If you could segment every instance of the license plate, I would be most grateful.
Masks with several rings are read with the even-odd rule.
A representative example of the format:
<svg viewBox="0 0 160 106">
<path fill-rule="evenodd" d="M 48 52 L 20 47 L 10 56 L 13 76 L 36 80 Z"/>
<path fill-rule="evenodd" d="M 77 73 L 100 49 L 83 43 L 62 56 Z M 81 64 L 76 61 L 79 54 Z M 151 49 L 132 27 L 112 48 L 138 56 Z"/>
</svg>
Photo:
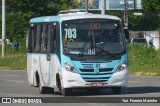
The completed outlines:
<svg viewBox="0 0 160 106">
<path fill-rule="evenodd" d="M 104 84 L 100 82 L 96 82 L 98 83 L 91 83 L 91 86 L 94 87 L 100 87 L 104 86 Z"/>
</svg>

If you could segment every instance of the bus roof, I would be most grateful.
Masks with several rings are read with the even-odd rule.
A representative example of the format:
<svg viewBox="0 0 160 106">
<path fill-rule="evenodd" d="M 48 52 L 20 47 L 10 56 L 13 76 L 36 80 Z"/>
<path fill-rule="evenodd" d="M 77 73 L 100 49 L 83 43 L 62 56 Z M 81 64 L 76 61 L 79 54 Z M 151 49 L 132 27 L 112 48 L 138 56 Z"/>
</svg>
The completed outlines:
<svg viewBox="0 0 160 106">
<path fill-rule="evenodd" d="M 84 10 L 76 9 L 71 10 L 73 9 L 69 10 L 65 10 L 59 11 L 57 15 L 61 16 L 62 15 L 68 15 L 70 13 L 85 13 L 85 10 L 83 9 Z"/>
<path fill-rule="evenodd" d="M 30 23 L 37 23 L 46 22 L 61 21 L 69 20 L 80 19 L 84 19 L 89 18 L 87 19 L 94 18 L 107 19 L 120 20 L 120 18 L 116 16 L 107 15 L 95 14 L 86 13 L 84 14 L 69 14 L 71 15 L 67 14 L 69 15 L 55 16 L 48 16 L 42 17 L 32 18 L 30 21 Z"/>
</svg>

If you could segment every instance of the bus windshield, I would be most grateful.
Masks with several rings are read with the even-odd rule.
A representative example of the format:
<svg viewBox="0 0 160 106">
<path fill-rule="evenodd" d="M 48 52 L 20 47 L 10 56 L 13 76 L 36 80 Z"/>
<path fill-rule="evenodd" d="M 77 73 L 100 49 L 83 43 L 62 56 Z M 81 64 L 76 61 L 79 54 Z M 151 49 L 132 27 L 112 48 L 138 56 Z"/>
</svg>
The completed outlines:
<svg viewBox="0 0 160 106">
<path fill-rule="evenodd" d="M 63 21 L 62 24 L 62 31 L 63 37 L 62 35 L 63 45 L 63 50 L 64 54 L 72 54 L 95 55 L 109 55 L 114 56 L 111 54 L 121 53 L 125 51 L 125 38 L 123 32 L 123 28 L 121 22 L 117 20 L 105 19 L 77 19 L 75 20 L 71 20 Z"/>
</svg>

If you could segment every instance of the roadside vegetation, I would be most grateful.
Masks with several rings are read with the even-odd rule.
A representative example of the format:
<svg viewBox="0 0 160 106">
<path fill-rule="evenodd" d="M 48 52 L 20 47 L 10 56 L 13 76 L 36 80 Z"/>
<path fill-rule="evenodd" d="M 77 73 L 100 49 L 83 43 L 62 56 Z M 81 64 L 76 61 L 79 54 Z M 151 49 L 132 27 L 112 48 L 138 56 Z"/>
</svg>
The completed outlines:
<svg viewBox="0 0 160 106">
<path fill-rule="evenodd" d="M 7 45 L 5 54 L 5 58 L 2 58 L 1 53 L 2 53 L 1 50 L 1 45 L 0 48 L 0 53 L 1 51 L 0 56 L 0 70 L 26 70 L 27 64 L 27 59 L 26 55 L 27 56 L 26 54 L 27 50 L 24 46 L 20 46 L 19 50 L 17 51 L 13 51 L 11 45 Z"/>
<path fill-rule="evenodd" d="M 160 76 L 160 50 L 157 51 L 152 48 L 147 46 L 148 45 L 140 44 L 130 44 L 128 45 L 129 61 L 129 73 L 132 74 L 141 75 L 156 76 Z M 21 46 L 19 50 L 14 53 L 14 52 L 9 44 L 6 48 L 6 51 L 5 58 L 2 58 L 1 55 L 1 46 L 0 49 L 0 70 L 26 70 L 27 68 L 27 49 L 23 46 Z"/>
<path fill-rule="evenodd" d="M 154 76 L 152 75 L 156 76 L 160 75 L 160 50 L 157 50 L 157 51 L 153 48 L 143 44 L 138 44 L 134 43 L 136 44 L 130 44 L 128 45 L 129 59 L 129 71 L 131 74 L 142 75 L 149 75 Z"/>
</svg>

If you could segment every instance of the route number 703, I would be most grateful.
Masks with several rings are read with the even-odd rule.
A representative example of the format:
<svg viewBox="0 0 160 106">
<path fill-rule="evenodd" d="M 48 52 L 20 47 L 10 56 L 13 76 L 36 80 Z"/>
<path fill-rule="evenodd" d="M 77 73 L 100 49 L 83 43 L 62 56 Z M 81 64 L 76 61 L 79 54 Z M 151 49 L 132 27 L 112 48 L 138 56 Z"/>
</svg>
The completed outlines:
<svg viewBox="0 0 160 106">
<path fill-rule="evenodd" d="M 68 28 L 64 29 L 65 33 L 65 38 L 70 38 L 68 39 L 75 38 L 77 37 L 77 32 L 75 28 L 69 28 L 67 29 Z"/>
</svg>

